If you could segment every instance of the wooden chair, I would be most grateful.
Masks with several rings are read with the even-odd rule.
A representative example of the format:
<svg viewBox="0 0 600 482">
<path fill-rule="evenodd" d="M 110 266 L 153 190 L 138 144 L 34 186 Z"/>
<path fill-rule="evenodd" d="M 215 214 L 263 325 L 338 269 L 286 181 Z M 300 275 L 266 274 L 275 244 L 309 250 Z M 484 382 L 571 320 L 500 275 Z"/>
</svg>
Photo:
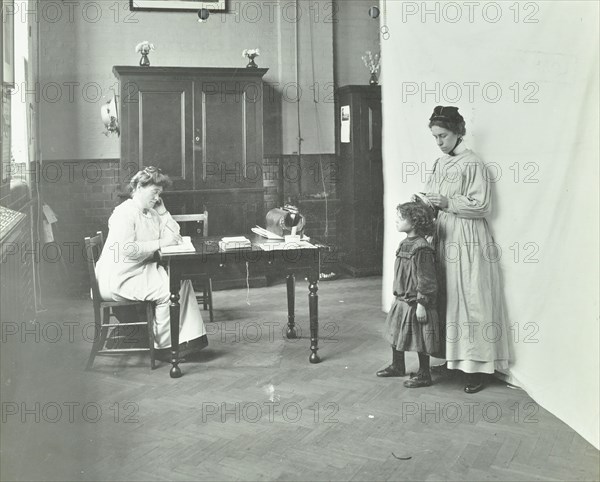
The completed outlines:
<svg viewBox="0 0 600 482">
<path fill-rule="evenodd" d="M 96 263 L 102 251 L 104 241 L 102 232 L 98 231 L 95 237 L 85 237 L 86 255 L 93 301 L 95 325 L 95 334 L 91 352 L 87 363 L 86 370 L 90 370 L 97 355 L 150 351 L 151 370 L 155 368 L 155 361 L 153 327 L 153 320 L 154 314 L 152 302 L 140 301 L 103 301 L 100 296 L 97 278 L 95 271 Z M 149 348 L 104 348 L 109 329 L 113 327 L 140 326 L 147 326 Z M 144 307 L 146 321 L 119 323 L 111 323 L 111 318 L 117 318 L 113 309 L 126 308 L 134 309 L 139 306 Z"/>
<path fill-rule="evenodd" d="M 190 230 L 182 229 L 182 235 L 200 235 L 204 237 L 208 236 L 208 213 L 206 210 L 202 213 L 198 214 L 184 214 L 172 215 L 172 218 L 179 223 L 184 224 L 181 228 L 192 227 L 194 228 Z M 209 316 L 210 322 L 214 321 L 213 313 L 212 290 L 212 281 L 210 277 L 203 275 L 195 275 L 194 278 L 199 282 L 202 287 L 202 293 L 201 295 L 197 293 L 197 301 L 202 304 L 204 310 L 209 310 Z M 195 223 L 194 226 L 190 223 Z M 184 225 L 189 222 L 187 226 Z"/>
</svg>

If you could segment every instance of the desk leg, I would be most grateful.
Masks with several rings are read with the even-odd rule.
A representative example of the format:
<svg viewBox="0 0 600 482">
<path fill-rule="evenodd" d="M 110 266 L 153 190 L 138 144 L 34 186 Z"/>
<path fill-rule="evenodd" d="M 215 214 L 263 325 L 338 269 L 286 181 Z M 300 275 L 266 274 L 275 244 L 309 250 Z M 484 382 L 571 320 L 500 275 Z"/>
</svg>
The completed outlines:
<svg viewBox="0 0 600 482">
<path fill-rule="evenodd" d="M 179 339 L 180 313 L 180 305 L 179 301 L 180 297 L 179 292 L 180 291 L 181 277 L 172 264 L 169 269 L 170 285 L 170 323 L 171 345 L 171 359 L 172 367 L 170 371 L 170 378 L 178 378 L 182 376 L 181 370 L 178 365 L 179 363 L 178 355 Z"/>
<path fill-rule="evenodd" d="M 320 358 L 317 354 L 318 346 L 318 296 L 317 292 L 318 288 L 318 274 L 315 276 L 309 276 L 309 311 L 310 323 L 311 353 L 309 357 L 309 362 L 315 364 L 320 362 Z"/>
<path fill-rule="evenodd" d="M 288 320 L 287 339 L 295 339 L 297 335 L 295 327 L 295 278 L 294 274 L 287 274 L 287 291 L 288 313 Z"/>
</svg>

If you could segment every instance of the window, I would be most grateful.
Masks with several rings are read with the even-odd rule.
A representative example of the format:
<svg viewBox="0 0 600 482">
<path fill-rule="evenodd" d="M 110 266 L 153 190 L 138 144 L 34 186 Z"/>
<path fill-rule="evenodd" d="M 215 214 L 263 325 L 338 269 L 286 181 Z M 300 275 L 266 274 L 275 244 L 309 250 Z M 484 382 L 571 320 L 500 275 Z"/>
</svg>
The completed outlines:
<svg viewBox="0 0 600 482">
<path fill-rule="evenodd" d="M 29 182 L 30 168 L 30 163 L 34 162 L 35 152 L 33 142 L 34 138 L 35 112 L 34 96 L 27 96 L 21 95 L 28 85 L 33 85 L 33 79 L 30 60 L 30 48 L 31 44 L 30 35 L 31 30 L 29 16 L 24 17 L 19 13 L 28 11 L 29 4 L 34 0 L 2 0 L 2 32 L 0 36 L 2 44 L 2 97 L 1 120 L 2 158 L 1 181 L 3 185 L 12 179 L 20 179 Z"/>
</svg>

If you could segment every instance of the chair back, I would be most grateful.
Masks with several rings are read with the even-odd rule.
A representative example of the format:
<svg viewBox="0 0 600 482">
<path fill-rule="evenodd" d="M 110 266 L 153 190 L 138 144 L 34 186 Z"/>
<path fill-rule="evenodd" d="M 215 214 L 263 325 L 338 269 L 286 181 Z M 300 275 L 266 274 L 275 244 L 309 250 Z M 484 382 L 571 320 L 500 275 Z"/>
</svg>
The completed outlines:
<svg viewBox="0 0 600 482">
<path fill-rule="evenodd" d="M 202 213 L 196 214 L 182 214 L 172 215 L 172 218 L 179 223 L 190 223 L 195 222 L 199 224 L 202 223 L 202 226 L 196 226 L 192 233 L 194 235 L 202 235 L 202 237 L 208 236 L 208 213 L 206 210 Z M 186 230 L 184 230 L 184 234 L 188 234 Z"/>
<path fill-rule="evenodd" d="M 88 269 L 91 289 L 92 289 L 92 296 L 95 310 L 99 310 L 101 300 L 98 283 L 95 270 L 96 264 L 101 254 L 103 247 L 103 233 L 99 230 L 94 237 L 84 237 L 85 246 L 85 250 Z"/>
</svg>

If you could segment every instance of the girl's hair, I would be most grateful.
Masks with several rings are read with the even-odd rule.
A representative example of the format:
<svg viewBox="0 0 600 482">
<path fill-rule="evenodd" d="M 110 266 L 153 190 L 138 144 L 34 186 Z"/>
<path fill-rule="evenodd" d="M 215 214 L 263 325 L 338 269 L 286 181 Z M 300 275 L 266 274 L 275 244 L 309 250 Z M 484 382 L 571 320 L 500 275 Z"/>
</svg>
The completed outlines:
<svg viewBox="0 0 600 482">
<path fill-rule="evenodd" d="M 434 211 L 423 203 L 419 201 L 420 202 L 410 202 L 399 204 L 397 207 L 397 212 L 405 219 L 409 221 L 415 230 L 416 233 L 421 236 L 433 235 L 435 226 L 434 219 Z"/>
<path fill-rule="evenodd" d="M 446 129 L 461 137 L 463 137 L 466 133 L 466 126 L 463 116 L 458 112 L 458 108 L 453 106 L 436 106 L 429 120 L 429 128 L 436 126 Z"/>
<path fill-rule="evenodd" d="M 144 187 L 148 185 L 154 185 L 159 186 L 165 189 L 171 186 L 172 183 L 170 179 L 167 175 L 162 173 L 161 169 L 153 166 L 148 166 L 134 175 L 129 184 L 131 191 L 135 190 L 138 187 Z"/>
</svg>

